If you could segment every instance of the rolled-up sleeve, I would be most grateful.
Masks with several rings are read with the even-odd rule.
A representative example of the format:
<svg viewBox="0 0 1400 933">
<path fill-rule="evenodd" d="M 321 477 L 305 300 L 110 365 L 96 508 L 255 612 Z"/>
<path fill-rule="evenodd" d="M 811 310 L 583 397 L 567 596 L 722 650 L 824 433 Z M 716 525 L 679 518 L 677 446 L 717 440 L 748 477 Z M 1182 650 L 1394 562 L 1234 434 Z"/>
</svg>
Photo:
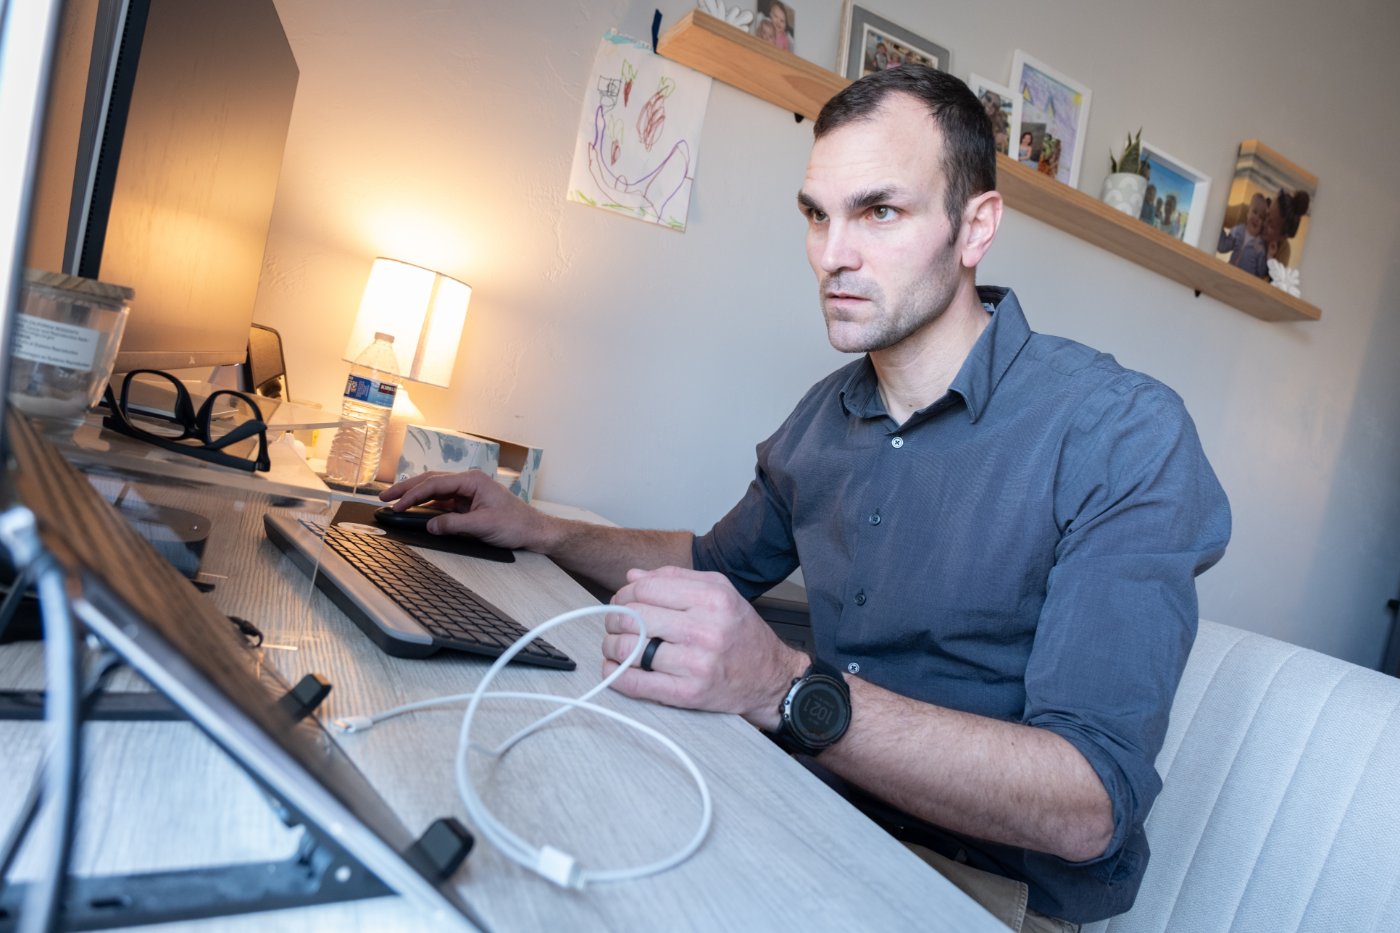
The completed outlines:
<svg viewBox="0 0 1400 933">
<path fill-rule="evenodd" d="M 1114 809 L 1114 835 L 1101 859 L 1114 859 L 1130 833 L 1144 820 L 1162 785 L 1153 763 L 1163 741 L 1172 700 L 1195 635 L 1198 619 L 1195 577 L 1221 558 L 1230 534 L 1229 504 L 1204 454 L 1193 423 L 1177 395 L 1157 382 L 1118 383 L 1086 400 L 1065 440 L 1056 476 L 1055 511 L 1061 534 L 1026 673 L 1025 723 L 1055 732 L 1079 750 L 1102 780 Z"/>
<path fill-rule="evenodd" d="M 791 516 L 781 496 L 773 489 L 767 466 L 770 451 L 787 427 L 757 446 L 755 476 L 742 499 L 706 534 L 695 538 L 692 547 L 692 564 L 696 570 L 722 572 L 746 599 L 753 599 L 792 573 L 798 567 L 798 556 L 792 530 Z"/>
</svg>

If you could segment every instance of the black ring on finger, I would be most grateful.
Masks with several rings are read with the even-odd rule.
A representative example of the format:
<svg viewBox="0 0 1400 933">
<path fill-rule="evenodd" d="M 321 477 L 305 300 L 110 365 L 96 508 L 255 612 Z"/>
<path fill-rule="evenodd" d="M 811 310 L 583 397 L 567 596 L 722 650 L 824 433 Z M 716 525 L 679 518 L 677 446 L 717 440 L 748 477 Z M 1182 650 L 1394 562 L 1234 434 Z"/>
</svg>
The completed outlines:
<svg viewBox="0 0 1400 933">
<path fill-rule="evenodd" d="M 659 637 L 652 637 L 648 642 L 640 660 L 640 667 L 643 671 L 652 672 L 652 663 L 659 646 L 663 643 L 663 639 Z"/>
</svg>

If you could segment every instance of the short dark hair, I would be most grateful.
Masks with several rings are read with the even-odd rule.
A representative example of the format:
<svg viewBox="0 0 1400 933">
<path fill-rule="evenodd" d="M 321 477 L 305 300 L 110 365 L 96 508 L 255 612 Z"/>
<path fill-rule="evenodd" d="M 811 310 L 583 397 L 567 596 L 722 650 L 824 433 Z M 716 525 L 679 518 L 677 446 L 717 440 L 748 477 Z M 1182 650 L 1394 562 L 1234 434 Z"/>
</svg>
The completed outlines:
<svg viewBox="0 0 1400 933">
<path fill-rule="evenodd" d="M 944 140 L 943 168 L 946 179 L 945 208 L 950 218 L 955 236 L 961 224 L 962 211 L 971 197 L 996 188 L 996 146 L 992 124 L 985 108 L 963 81 L 949 74 L 924 65 L 905 64 L 876 72 L 854 81 L 825 104 L 814 125 L 814 138 L 819 139 L 830 132 L 851 123 L 872 118 L 889 96 L 900 93 L 910 95 L 925 104 Z"/>
<path fill-rule="evenodd" d="M 1307 214 L 1310 204 L 1310 194 L 1304 189 L 1290 194 L 1286 189 L 1281 188 L 1278 195 L 1277 200 L 1282 221 L 1282 235 L 1289 238 L 1296 235 L 1300 225 L 1302 217 Z"/>
</svg>

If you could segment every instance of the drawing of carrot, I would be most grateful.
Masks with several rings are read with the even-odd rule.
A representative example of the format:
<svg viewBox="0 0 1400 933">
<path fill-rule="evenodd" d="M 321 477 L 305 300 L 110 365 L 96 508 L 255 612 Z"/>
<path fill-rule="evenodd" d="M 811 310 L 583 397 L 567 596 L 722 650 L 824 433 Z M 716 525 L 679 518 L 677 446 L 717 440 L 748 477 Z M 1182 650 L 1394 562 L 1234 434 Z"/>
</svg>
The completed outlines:
<svg viewBox="0 0 1400 933">
<path fill-rule="evenodd" d="M 607 134 L 609 141 L 609 164 L 616 165 L 621 153 L 624 131 L 622 121 L 615 116 L 610 115 L 607 120 Z"/>
<path fill-rule="evenodd" d="M 623 92 L 624 107 L 628 106 L 632 86 L 637 75 L 637 69 L 629 62 L 624 60 L 622 64 Z"/>
<path fill-rule="evenodd" d="M 637 122 L 637 130 L 646 150 L 650 151 L 660 136 L 666 117 L 664 101 L 675 89 L 674 81 L 663 76 L 659 81 L 658 90 L 651 96 L 643 107 Z"/>
</svg>

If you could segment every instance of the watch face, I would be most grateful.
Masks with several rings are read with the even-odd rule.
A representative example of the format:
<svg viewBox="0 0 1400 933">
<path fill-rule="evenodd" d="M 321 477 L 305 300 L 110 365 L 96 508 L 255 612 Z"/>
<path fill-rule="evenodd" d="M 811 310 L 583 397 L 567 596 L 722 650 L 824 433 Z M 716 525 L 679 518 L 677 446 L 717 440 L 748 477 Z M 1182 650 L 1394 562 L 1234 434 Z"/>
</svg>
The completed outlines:
<svg viewBox="0 0 1400 933">
<path fill-rule="evenodd" d="M 808 678 L 792 697 L 790 719 L 793 730 L 803 741 L 815 746 L 823 746 L 832 743 L 843 734 L 849 722 L 850 714 L 850 705 L 846 694 L 826 676 Z"/>
</svg>

